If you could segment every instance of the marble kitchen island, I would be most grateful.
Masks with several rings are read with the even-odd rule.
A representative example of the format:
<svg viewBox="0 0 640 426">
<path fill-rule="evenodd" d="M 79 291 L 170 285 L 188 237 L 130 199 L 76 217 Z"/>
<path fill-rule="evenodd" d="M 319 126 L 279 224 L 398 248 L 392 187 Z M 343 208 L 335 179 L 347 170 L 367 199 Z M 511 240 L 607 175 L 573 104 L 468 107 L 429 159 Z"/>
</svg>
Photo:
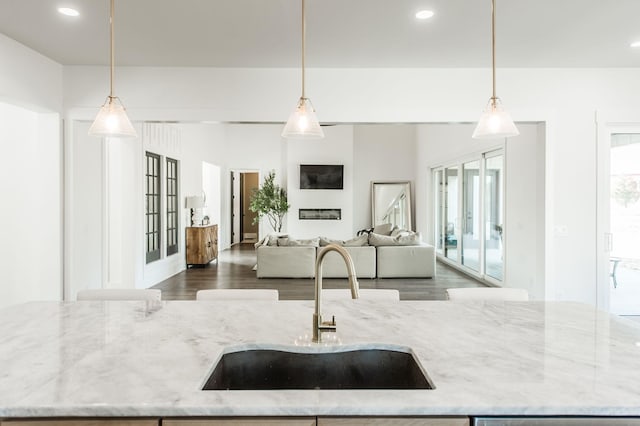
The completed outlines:
<svg viewBox="0 0 640 426">
<path fill-rule="evenodd" d="M 325 348 L 309 342 L 314 301 L 243 302 L 37 302 L 0 309 L 0 418 L 109 417 L 283 416 L 448 416 L 503 415 L 640 416 L 640 324 L 610 315 L 583 304 L 560 302 L 474 302 L 408 301 L 347 300 L 324 302 L 323 315 L 336 315 L 337 331 Z M 260 347 L 316 351 L 369 347 L 410 347 L 435 385 L 433 390 L 321 390 L 201 391 L 202 386 L 223 351 Z"/>
</svg>

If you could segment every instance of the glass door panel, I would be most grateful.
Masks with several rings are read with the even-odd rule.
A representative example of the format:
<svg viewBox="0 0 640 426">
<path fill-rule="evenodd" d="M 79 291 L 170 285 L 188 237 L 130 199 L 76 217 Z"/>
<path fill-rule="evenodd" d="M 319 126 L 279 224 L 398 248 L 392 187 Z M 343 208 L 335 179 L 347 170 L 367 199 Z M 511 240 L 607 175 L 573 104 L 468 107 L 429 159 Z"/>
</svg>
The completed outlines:
<svg viewBox="0 0 640 426">
<path fill-rule="evenodd" d="M 458 257 L 458 234 L 459 236 L 458 223 L 458 167 L 445 168 L 445 177 L 444 218 L 447 222 L 443 225 L 445 230 L 444 253 L 445 257 L 452 260 L 457 261 Z"/>
<path fill-rule="evenodd" d="M 503 210 L 503 155 L 494 156 L 486 158 L 485 165 L 485 186 L 484 190 L 485 212 L 484 220 L 485 224 L 485 242 L 484 246 L 485 252 L 485 275 L 489 276 L 498 280 L 502 281 L 503 277 L 503 231 L 504 227 L 502 218 Z"/>
<path fill-rule="evenodd" d="M 609 259 L 610 295 L 610 312 L 625 315 L 640 315 L 640 160 L 640 134 L 633 133 L 611 134 L 610 167 L 610 247 Z"/>
<path fill-rule="evenodd" d="M 476 271 L 480 271 L 480 244 L 481 232 L 480 221 L 481 217 L 480 202 L 480 161 L 473 161 L 463 164 L 463 213 L 462 236 L 462 264 Z"/>
<path fill-rule="evenodd" d="M 444 231 L 445 229 L 443 222 L 443 217 L 444 211 L 443 207 L 444 191 L 444 187 L 443 170 L 436 170 L 434 173 L 434 203 L 435 209 L 434 213 L 435 221 L 434 227 L 435 243 L 436 253 L 443 254 Z"/>
</svg>

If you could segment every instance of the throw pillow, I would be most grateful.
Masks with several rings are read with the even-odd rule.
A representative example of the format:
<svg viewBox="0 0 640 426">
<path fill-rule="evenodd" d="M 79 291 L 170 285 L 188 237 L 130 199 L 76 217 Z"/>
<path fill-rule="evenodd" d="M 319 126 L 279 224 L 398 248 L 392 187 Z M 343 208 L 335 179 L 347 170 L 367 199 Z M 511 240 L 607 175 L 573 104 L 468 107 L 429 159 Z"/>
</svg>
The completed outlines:
<svg viewBox="0 0 640 426">
<path fill-rule="evenodd" d="M 390 223 L 385 223 L 387 224 L 383 224 L 375 226 L 372 232 L 379 235 L 388 236 L 390 235 L 393 229 L 393 225 Z"/>
<path fill-rule="evenodd" d="M 272 234 L 268 236 L 268 240 L 267 245 L 270 246 L 275 246 L 279 245 L 277 241 L 281 238 L 286 238 L 289 236 L 285 234 L 279 234 L 281 235 L 276 234 Z"/>
<path fill-rule="evenodd" d="M 299 240 L 291 238 L 278 238 L 278 246 L 286 246 L 309 247 L 319 247 L 319 238 L 305 239 L 301 239 Z"/>
<path fill-rule="evenodd" d="M 256 249 L 261 246 L 266 245 L 268 244 L 269 238 L 270 237 L 266 236 L 264 238 L 254 244 L 254 246 Z"/>
<path fill-rule="evenodd" d="M 343 245 L 346 247 L 355 247 L 364 246 L 368 245 L 368 239 L 369 235 L 365 234 L 360 236 L 359 236 L 349 240 L 345 241 Z"/>
<path fill-rule="evenodd" d="M 408 230 L 397 228 L 398 227 L 394 228 L 390 235 L 390 236 L 395 237 L 399 235 L 403 236 L 408 235 L 412 233 L 413 232 Z"/>
<path fill-rule="evenodd" d="M 368 237 L 368 241 L 369 245 L 374 246 L 384 246 L 395 245 L 395 238 L 387 235 L 383 235 L 372 232 Z"/>
<path fill-rule="evenodd" d="M 421 241 L 421 234 L 412 232 L 407 235 L 398 235 L 394 237 L 390 236 L 381 235 L 372 233 L 369 236 L 369 244 L 375 246 L 403 246 L 420 245 Z"/>
<path fill-rule="evenodd" d="M 324 237 L 320 237 L 319 240 L 319 245 L 322 247 L 326 246 L 329 244 L 336 244 L 341 246 L 345 243 L 341 240 L 335 240 Z"/>
<path fill-rule="evenodd" d="M 421 243 L 421 234 L 418 232 L 409 232 L 408 234 L 404 235 L 400 235 L 396 237 L 397 241 L 398 241 L 399 245 L 411 246 L 412 245 L 420 245 Z"/>
</svg>

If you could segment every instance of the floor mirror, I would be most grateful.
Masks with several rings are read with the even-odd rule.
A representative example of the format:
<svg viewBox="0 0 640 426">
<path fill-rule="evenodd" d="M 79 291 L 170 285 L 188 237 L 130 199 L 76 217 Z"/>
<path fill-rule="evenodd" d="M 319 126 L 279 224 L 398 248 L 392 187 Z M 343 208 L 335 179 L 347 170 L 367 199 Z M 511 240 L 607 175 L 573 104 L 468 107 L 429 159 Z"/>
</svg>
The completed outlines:
<svg viewBox="0 0 640 426">
<path fill-rule="evenodd" d="M 410 181 L 386 182 L 381 182 L 373 181 L 371 185 L 372 213 L 372 226 L 389 223 L 396 226 L 401 229 L 412 230 L 411 202 Z"/>
</svg>

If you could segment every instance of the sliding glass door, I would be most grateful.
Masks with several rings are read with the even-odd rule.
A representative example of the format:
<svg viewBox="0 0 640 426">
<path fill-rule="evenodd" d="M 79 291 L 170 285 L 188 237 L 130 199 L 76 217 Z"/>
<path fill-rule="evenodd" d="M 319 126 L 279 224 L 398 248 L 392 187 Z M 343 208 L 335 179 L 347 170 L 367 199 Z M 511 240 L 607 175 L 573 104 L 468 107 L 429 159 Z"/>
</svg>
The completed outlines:
<svg viewBox="0 0 640 426">
<path fill-rule="evenodd" d="M 459 222 L 458 203 L 459 186 L 458 171 L 458 167 L 445 168 L 445 190 L 443 194 L 444 198 L 444 216 L 446 220 L 443 223 L 443 232 L 445 236 L 444 249 L 444 256 L 449 259 L 457 261 L 458 257 Z"/>
<path fill-rule="evenodd" d="M 484 274 L 502 282 L 503 276 L 503 211 L 504 207 L 503 197 L 503 156 L 501 153 L 490 156 L 486 156 L 484 172 L 485 179 L 484 197 L 485 213 L 484 217 L 485 227 L 484 255 L 485 263 Z"/>
<path fill-rule="evenodd" d="M 503 281 L 504 272 L 503 237 L 504 225 L 504 156 L 502 150 L 482 154 L 477 158 L 433 170 L 434 194 L 434 241 L 438 255 L 451 264 L 490 281 Z"/>
<path fill-rule="evenodd" d="M 444 170 L 436 170 L 434 174 L 435 179 L 434 203 L 435 209 L 434 213 L 435 223 L 435 244 L 434 244 L 436 252 L 441 255 L 443 254 L 444 240 L 444 229 L 443 225 L 444 211 L 443 199 L 444 187 Z"/>
<path fill-rule="evenodd" d="M 480 200 L 481 196 L 480 191 L 480 161 L 471 161 L 463 164 L 463 219 L 462 252 L 461 263 L 467 267 L 477 272 L 480 272 L 480 246 L 481 230 L 480 223 L 481 217 Z"/>
</svg>

